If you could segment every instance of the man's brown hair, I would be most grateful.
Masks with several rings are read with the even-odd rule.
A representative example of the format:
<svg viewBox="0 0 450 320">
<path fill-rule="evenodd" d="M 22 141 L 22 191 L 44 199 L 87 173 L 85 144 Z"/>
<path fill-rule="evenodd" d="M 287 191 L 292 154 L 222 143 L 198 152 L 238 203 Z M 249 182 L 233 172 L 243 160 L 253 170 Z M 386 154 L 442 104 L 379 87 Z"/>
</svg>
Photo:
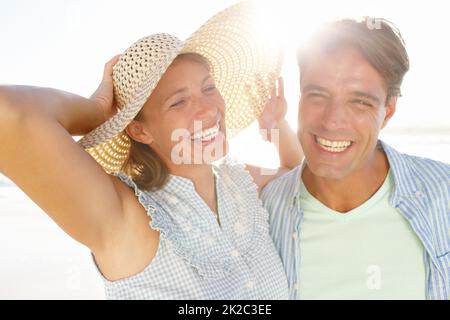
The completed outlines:
<svg viewBox="0 0 450 320">
<path fill-rule="evenodd" d="M 392 96 L 401 96 L 401 92 L 400 88 L 405 74 L 409 69 L 409 60 L 404 41 L 397 27 L 387 20 L 369 17 L 365 17 L 362 21 L 351 19 L 340 20 L 325 24 L 305 45 L 298 50 L 297 59 L 300 70 L 300 77 L 306 66 L 310 57 L 319 52 L 332 52 L 344 46 L 351 46 L 359 50 L 365 58 L 379 73 L 383 78 L 387 87 L 387 96 L 386 103 Z"/>
</svg>

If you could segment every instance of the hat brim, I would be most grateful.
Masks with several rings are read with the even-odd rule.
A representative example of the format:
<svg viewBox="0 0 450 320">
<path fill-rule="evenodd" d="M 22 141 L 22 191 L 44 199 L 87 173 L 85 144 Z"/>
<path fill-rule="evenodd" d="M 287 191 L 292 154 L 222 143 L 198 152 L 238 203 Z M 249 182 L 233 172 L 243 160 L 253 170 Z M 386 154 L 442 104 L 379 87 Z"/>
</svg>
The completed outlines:
<svg viewBox="0 0 450 320">
<path fill-rule="evenodd" d="M 123 131 L 136 115 L 145 103 L 159 80 L 176 57 L 182 53 L 197 53 L 206 58 L 211 64 L 211 71 L 217 87 L 225 101 L 226 107 L 226 114 L 225 119 L 228 136 L 233 136 L 253 122 L 261 113 L 266 103 L 275 80 L 281 72 L 282 56 L 280 48 L 258 36 L 258 23 L 260 19 L 258 11 L 253 2 L 241 2 L 224 10 L 210 19 L 185 41 L 180 43 L 177 48 L 168 53 L 168 57 L 163 65 L 157 71 L 156 80 L 153 72 L 153 80 L 148 83 L 144 83 L 133 97 L 116 115 L 78 141 L 102 166 L 108 172 L 118 172 L 128 157 L 130 142 L 128 137 Z"/>
</svg>

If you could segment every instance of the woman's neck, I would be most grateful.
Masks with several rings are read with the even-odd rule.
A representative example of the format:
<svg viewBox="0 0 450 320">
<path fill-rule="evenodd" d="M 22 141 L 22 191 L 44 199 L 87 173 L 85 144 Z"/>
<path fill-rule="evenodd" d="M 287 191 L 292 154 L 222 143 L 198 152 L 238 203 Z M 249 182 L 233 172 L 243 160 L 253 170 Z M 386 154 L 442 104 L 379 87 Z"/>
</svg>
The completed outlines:
<svg viewBox="0 0 450 320">
<path fill-rule="evenodd" d="M 215 180 L 213 170 L 211 165 L 173 165 L 168 168 L 170 174 L 183 177 L 191 180 L 193 183 L 196 191 L 199 195 L 205 202 L 210 208 L 213 212 L 217 214 L 217 208 L 215 186 Z"/>
</svg>

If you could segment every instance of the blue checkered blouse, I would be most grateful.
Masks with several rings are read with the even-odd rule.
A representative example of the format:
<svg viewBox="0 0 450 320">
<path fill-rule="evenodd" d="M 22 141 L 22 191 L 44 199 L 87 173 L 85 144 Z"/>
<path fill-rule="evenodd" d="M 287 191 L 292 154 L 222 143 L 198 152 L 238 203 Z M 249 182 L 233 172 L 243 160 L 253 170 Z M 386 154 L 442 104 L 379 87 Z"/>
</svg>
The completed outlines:
<svg viewBox="0 0 450 320">
<path fill-rule="evenodd" d="M 121 174 L 116 175 L 134 190 L 139 201 L 146 209 L 152 220 L 150 227 L 160 231 L 160 243 L 156 255 L 150 264 L 141 273 L 115 281 L 109 281 L 99 272 L 104 282 L 107 299 L 288 299 L 287 281 L 281 261 L 268 232 L 268 213 L 263 207 L 258 195 L 257 188 L 248 172 L 243 165 L 227 159 L 219 167 L 214 166 L 220 226 L 214 214 L 197 193 L 191 180 L 182 177 L 171 175 L 164 188 L 155 192 L 141 191 L 128 176 Z"/>
</svg>

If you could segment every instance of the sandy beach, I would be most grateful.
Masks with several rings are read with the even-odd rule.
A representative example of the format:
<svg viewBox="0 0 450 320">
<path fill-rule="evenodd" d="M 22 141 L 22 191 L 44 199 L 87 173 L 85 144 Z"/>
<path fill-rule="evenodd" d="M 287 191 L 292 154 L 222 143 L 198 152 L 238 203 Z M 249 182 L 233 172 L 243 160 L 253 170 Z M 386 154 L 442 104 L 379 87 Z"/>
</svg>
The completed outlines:
<svg viewBox="0 0 450 320">
<path fill-rule="evenodd" d="M 36 205 L 17 187 L 9 186 L 1 186 L 0 192 L 0 299 L 104 299 L 104 293 L 103 284 L 90 259 L 89 250 L 69 237 Z"/>
</svg>

